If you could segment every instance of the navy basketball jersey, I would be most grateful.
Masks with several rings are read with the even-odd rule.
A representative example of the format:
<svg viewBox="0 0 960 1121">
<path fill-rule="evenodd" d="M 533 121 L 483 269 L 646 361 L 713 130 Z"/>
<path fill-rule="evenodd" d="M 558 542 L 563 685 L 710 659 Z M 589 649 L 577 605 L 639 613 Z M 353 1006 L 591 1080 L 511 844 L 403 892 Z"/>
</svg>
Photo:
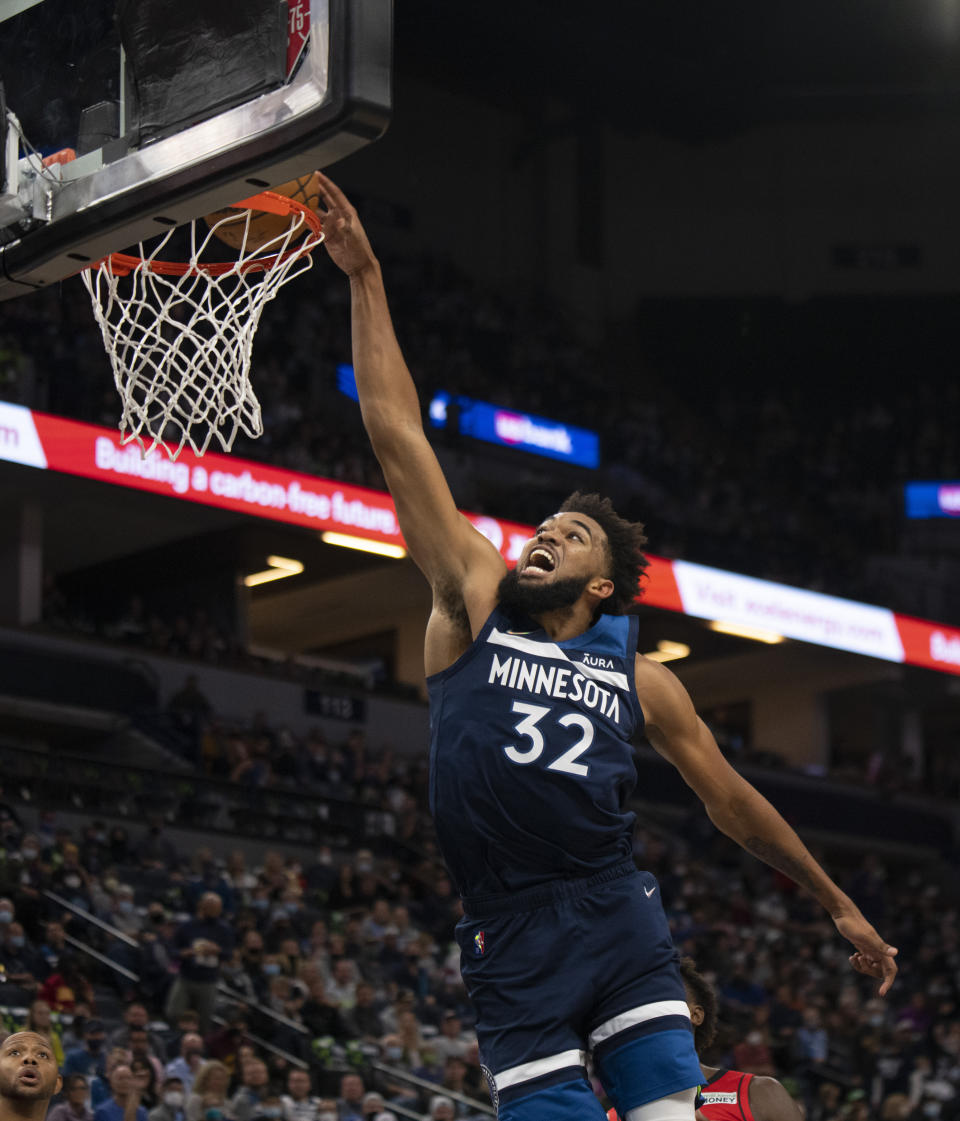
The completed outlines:
<svg viewBox="0 0 960 1121">
<path fill-rule="evenodd" d="M 430 801 L 442 852 L 461 895 L 472 896 L 523 890 L 559 878 L 588 875 L 631 856 L 634 814 L 624 808 L 637 779 L 630 740 L 644 722 L 633 678 L 638 626 L 636 617 L 603 615 L 586 633 L 557 643 L 532 621 L 522 626 L 497 607 L 467 651 L 453 665 L 427 679 L 431 714 Z"/>
</svg>

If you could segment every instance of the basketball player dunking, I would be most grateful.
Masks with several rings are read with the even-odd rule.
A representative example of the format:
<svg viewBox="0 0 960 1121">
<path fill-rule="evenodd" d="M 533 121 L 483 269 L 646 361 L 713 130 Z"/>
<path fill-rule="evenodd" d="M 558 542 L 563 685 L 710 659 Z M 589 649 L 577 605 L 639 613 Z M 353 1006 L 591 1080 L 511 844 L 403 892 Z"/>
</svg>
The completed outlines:
<svg viewBox="0 0 960 1121">
<path fill-rule="evenodd" d="M 774 1078 L 737 1071 L 710 1067 L 701 1064 L 703 1080 L 699 1097 L 698 1117 L 704 1121 L 803 1121 L 803 1112 L 781 1083 Z M 695 1046 L 698 1053 L 706 1050 L 715 1038 L 717 1026 L 717 1000 L 713 987 L 696 969 L 692 959 L 686 958 L 680 962 L 681 974 L 685 986 L 687 1003 L 695 1033 Z M 619 1121 L 616 1110 L 609 1110 L 608 1121 Z"/>
<path fill-rule="evenodd" d="M 510 573 L 496 548 L 460 514 L 422 427 L 418 396 L 394 335 L 379 265 L 354 208 L 329 178 L 319 177 L 328 254 L 350 279 L 354 365 L 363 421 L 393 497 L 407 548 L 433 588 L 433 608 L 426 628 L 425 661 L 431 707 L 430 802 L 444 858 L 463 899 L 464 916 L 457 928 L 463 977 L 475 1009 L 481 1055 L 501 1121 L 603 1121 L 604 1114 L 584 1075 L 587 1051 L 624 1121 L 691 1121 L 700 1073 L 682 981 L 654 876 L 636 870 L 631 859 L 634 816 L 626 807 L 636 780 L 630 739 L 640 729 L 700 797 L 714 823 L 743 847 L 813 892 L 854 947 L 853 968 L 882 980 L 881 993 L 888 991 L 896 971 L 895 955 L 767 801 L 727 764 L 678 680 L 663 666 L 637 655 L 637 620 L 628 614 L 644 565 L 642 527 L 619 518 L 606 499 L 576 493 L 542 522 Z"/>
</svg>

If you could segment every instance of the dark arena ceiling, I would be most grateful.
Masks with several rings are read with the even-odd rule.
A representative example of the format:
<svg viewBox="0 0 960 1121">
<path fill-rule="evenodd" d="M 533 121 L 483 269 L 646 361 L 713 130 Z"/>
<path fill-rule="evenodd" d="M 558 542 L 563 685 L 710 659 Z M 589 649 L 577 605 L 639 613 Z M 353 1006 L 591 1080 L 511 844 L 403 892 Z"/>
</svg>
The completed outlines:
<svg viewBox="0 0 960 1121">
<path fill-rule="evenodd" d="M 921 107 L 927 110 L 954 107 L 960 100 L 960 5 L 954 0 L 811 0 L 801 4 L 779 0 L 744 0 L 732 5 L 691 0 L 604 0 L 591 4 L 566 0 L 505 0 L 491 4 L 451 4 L 446 0 L 406 0 L 396 8 L 399 72 L 415 71 L 447 87 L 519 105 L 548 94 L 567 103 L 575 112 L 605 120 L 622 131 L 656 131 L 696 139 L 784 119 L 848 112 L 866 114 Z"/>
</svg>

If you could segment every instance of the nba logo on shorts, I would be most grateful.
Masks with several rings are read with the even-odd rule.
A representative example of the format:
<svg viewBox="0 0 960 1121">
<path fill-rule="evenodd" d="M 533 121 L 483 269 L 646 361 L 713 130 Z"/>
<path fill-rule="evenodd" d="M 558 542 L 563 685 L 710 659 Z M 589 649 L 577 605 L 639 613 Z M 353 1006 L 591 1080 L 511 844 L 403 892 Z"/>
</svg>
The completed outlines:
<svg viewBox="0 0 960 1121">
<path fill-rule="evenodd" d="M 480 931 L 474 936 L 475 950 L 475 956 L 482 956 L 484 953 L 484 932 Z"/>
</svg>

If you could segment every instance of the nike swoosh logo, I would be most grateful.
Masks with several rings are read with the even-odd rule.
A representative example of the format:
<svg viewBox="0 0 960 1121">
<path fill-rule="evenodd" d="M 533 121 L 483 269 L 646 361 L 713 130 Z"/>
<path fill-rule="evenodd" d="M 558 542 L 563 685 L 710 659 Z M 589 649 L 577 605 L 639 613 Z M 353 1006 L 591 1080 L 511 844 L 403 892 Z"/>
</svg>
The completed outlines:
<svg viewBox="0 0 960 1121">
<path fill-rule="evenodd" d="M 649 888 L 649 889 L 645 887 L 644 890 L 646 897 L 649 898 L 654 894 L 656 890 L 656 886 Z"/>
</svg>

